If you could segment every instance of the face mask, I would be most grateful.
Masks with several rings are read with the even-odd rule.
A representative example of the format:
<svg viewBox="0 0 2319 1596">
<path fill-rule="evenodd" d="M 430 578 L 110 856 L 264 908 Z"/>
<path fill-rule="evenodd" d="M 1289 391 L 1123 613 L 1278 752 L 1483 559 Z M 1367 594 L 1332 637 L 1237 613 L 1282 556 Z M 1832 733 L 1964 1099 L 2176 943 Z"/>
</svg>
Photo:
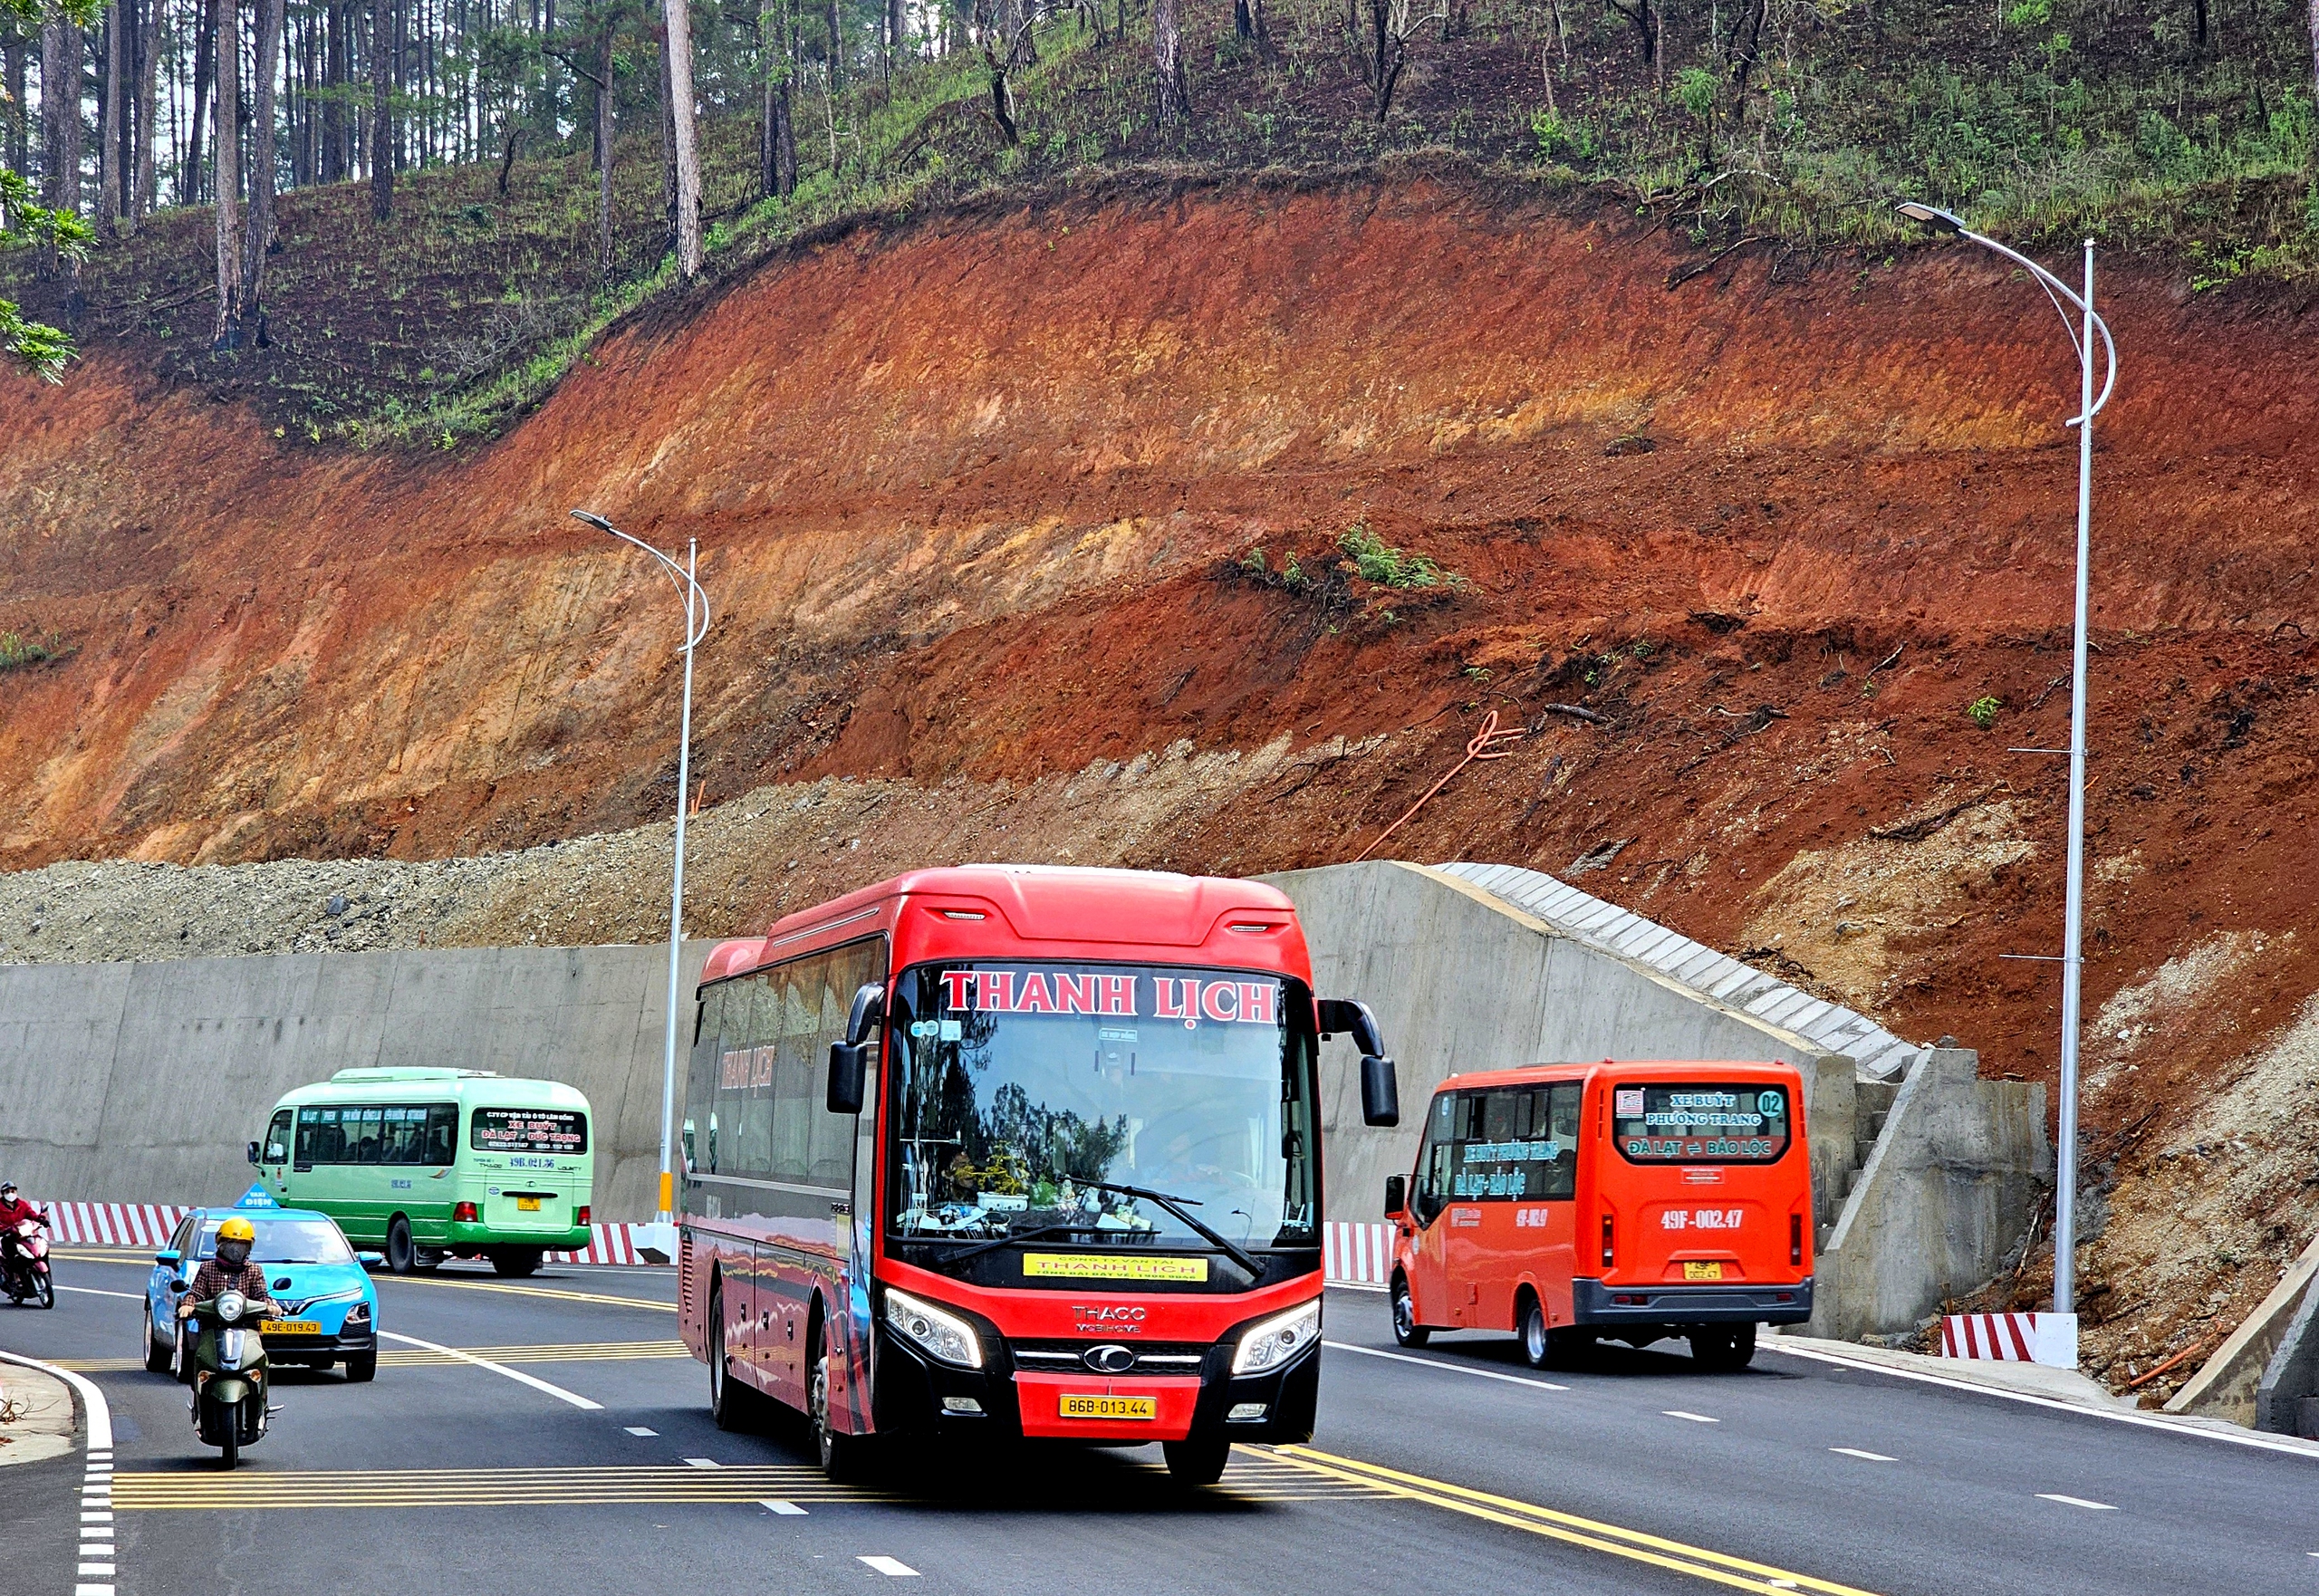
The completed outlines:
<svg viewBox="0 0 2319 1596">
<path fill-rule="evenodd" d="M 236 1242 L 221 1243 L 217 1249 L 217 1259 L 226 1267 L 238 1269 L 247 1262 L 250 1248 L 248 1243 Z"/>
</svg>

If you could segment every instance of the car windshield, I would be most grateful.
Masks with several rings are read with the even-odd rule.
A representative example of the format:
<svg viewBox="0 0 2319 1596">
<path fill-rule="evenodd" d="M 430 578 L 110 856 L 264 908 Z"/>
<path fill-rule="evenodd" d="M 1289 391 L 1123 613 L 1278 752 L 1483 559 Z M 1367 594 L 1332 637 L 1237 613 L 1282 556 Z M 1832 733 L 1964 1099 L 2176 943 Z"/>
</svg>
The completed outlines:
<svg viewBox="0 0 2319 1596">
<path fill-rule="evenodd" d="M 1276 976 L 1210 969 L 977 962 L 917 967 L 901 975 L 889 1006 L 892 1143 L 889 1159 L 890 1230 L 900 1236 L 978 1240 L 1042 1232 L 1041 1242 L 1113 1247 L 1129 1243 L 1209 1245 L 1194 1226 L 1160 1203 L 1096 1185 L 1128 1185 L 1169 1195 L 1202 1224 L 1240 1246 L 1313 1245 L 1315 1233 L 1313 1043 L 1308 990 Z"/>
<path fill-rule="evenodd" d="M 254 1219 L 255 1236 L 250 1261 L 262 1264 L 348 1264 L 355 1261 L 351 1250 L 335 1224 L 326 1219 Z M 215 1256 L 217 1232 L 224 1220 L 222 1216 L 204 1221 L 196 1255 L 197 1261 Z"/>
</svg>

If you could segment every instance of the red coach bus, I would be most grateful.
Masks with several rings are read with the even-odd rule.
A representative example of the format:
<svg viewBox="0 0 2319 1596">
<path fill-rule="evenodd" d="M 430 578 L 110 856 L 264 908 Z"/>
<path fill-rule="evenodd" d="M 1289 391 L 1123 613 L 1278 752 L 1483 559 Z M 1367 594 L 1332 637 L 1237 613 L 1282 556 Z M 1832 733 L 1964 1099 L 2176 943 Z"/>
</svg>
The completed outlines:
<svg viewBox="0 0 2319 1596">
<path fill-rule="evenodd" d="M 1364 1117 L 1395 1123 L 1394 1073 L 1365 1007 L 1313 999 L 1308 956 L 1292 903 L 1261 883 L 1111 870 L 976 866 L 919 871 L 782 919 L 765 937 L 720 944 L 704 967 L 682 1132 L 685 1178 L 678 1257 L 681 1333 L 709 1367 L 711 1406 L 721 1426 L 741 1427 L 767 1399 L 805 1414 L 831 1473 L 853 1473 L 873 1437 L 1059 1437 L 1118 1445 L 1161 1441 L 1171 1475 L 1197 1484 L 1218 1477 L 1233 1442 L 1309 1439 L 1319 1370 L 1322 1194 L 1317 1043 L 1345 1031 L 1362 1046 Z"/>
<path fill-rule="evenodd" d="M 1688 1336 L 1694 1358 L 1712 1369 L 1743 1368 L 1754 1356 L 1757 1324 L 1805 1322 L 1812 1310 L 1812 1201 L 1801 1075 L 1785 1063 L 1604 1062 L 1595 1065 L 1557 1064 L 1448 1078 L 1432 1098 L 1413 1176 L 1388 1178 L 1384 1205 L 1396 1230 L 1390 1289 L 1395 1337 L 1403 1346 L 1422 1346 L 1435 1329 L 1513 1329 L 1535 1368 L 1608 1337 L 1641 1348 L 1665 1337 Z"/>
</svg>

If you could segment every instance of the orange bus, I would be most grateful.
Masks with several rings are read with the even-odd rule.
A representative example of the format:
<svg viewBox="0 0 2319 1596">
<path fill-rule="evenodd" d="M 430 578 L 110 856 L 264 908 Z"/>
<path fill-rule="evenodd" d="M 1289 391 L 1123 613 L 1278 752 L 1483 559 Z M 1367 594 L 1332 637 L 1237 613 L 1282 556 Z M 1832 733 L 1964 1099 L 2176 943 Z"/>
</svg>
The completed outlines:
<svg viewBox="0 0 2319 1596">
<path fill-rule="evenodd" d="M 1602 1338 L 1641 1348 L 1665 1338 L 1688 1337 L 1695 1360 L 1718 1370 L 1742 1368 L 1753 1358 L 1757 1325 L 1805 1322 L 1813 1310 L 1812 1200 L 1801 1074 L 1785 1063 L 1603 1062 L 1594 1064 L 1554 1064 L 1449 1077 L 1431 1099 L 1413 1175 L 1388 1178 L 1384 1206 L 1396 1228 L 1390 1289 L 1395 1339 L 1405 1347 L 1423 1346 L 1434 1330 L 1512 1329 L 1532 1367 L 1560 1361 Z"/>
</svg>

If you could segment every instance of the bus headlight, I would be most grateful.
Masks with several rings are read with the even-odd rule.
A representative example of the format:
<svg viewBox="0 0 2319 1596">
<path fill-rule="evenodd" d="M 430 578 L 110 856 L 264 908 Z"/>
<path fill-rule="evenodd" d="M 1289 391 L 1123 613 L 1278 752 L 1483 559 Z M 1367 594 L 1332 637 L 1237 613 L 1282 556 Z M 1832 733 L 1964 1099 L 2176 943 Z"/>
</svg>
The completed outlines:
<svg viewBox="0 0 2319 1596">
<path fill-rule="evenodd" d="M 1320 1338 L 1321 1327 L 1321 1300 L 1316 1298 L 1298 1307 L 1257 1323 L 1242 1334 L 1234 1355 L 1230 1372 L 1236 1376 L 1266 1372 L 1285 1365 Z"/>
<path fill-rule="evenodd" d="M 983 1360 L 978 1340 L 972 1327 L 964 1319 L 890 1287 L 885 1291 L 885 1316 L 893 1329 L 934 1359 L 957 1366 L 979 1369 Z"/>
</svg>

